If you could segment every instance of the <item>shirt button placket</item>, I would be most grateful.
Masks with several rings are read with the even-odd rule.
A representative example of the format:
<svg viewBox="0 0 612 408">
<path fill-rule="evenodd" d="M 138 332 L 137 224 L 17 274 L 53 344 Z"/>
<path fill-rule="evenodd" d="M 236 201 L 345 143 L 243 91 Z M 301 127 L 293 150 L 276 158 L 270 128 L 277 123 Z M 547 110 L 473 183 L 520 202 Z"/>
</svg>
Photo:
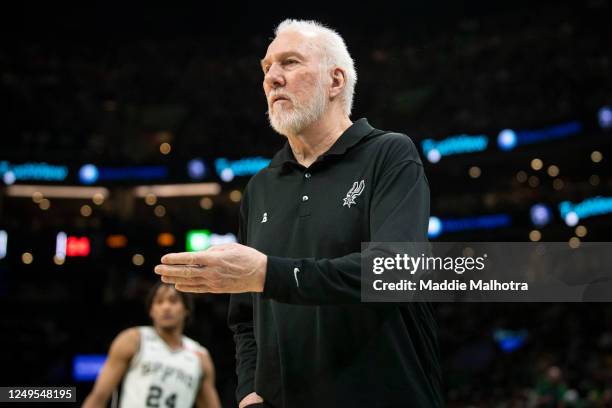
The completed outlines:
<svg viewBox="0 0 612 408">
<path fill-rule="evenodd" d="M 304 181 L 301 199 L 300 208 L 300 216 L 305 216 L 310 215 L 311 211 L 310 210 L 310 203 L 311 199 L 310 190 L 310 181 L 312 176 L 310 172 L 306 171 L 304 174 Z"/>
</svg>

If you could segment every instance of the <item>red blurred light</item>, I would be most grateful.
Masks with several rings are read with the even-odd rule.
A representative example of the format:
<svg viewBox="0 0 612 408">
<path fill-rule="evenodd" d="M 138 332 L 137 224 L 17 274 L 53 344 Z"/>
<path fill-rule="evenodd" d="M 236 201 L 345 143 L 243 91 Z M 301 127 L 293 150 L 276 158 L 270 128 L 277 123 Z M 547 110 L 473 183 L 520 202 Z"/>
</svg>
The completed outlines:
<svg viewBox="0 0 612 408">
<path fill-rule="evenodd" d="M 66 252 L 66 256 L 71 257 L 87 257 L 90 253 L 90 240 L 86 237 L 77 237 L 69 236 L 67 239 Z"/>
</svg>

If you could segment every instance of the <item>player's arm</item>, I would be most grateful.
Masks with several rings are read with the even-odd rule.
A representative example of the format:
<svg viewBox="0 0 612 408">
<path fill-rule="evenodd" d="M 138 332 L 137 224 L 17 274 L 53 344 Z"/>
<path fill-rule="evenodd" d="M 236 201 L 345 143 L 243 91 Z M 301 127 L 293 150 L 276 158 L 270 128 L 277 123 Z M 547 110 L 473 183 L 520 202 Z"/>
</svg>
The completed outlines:
<svg viewBox="0 0 612 408">
<path fill-rule="evenodd" d="M 204 350 L 198 354 L 201 360 L 202 368 L 204 374 L 203 379 L 196 401 L 196 408 L 220 408 L 221 406 L 218 394 L 215 387 L 215 368 L 209 353 L 205 350 Z"/>
<path fill-rule="evenodd" d="M 125 330 L 118 335 L 111 345 L 107 359 L 98 376 L 92 391 L 84 402 L 83 408 L 92 408 L 105 407 L 113 392 L 126 372 L 130 362 L 138 350 L 140 341 L 140 335 L 137 328 L 131 328 Z"/>
</svg>

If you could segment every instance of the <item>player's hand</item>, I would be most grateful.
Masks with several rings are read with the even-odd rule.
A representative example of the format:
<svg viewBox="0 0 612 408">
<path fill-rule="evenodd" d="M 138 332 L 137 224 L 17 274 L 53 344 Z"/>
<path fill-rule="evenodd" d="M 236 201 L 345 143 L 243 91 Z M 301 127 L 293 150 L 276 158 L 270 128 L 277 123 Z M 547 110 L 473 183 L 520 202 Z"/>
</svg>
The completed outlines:
<svg viewBox="0 0 612 408">
<path fill-rule="evenodd" d="M 264 286 L 267 262 L 267 256 L 252 248 L 235 243 L 218 245 L 204 251 L 166 254 L 161 260 L 162 264 L 155 267 L 155 273 L 161 275 L 162 282 L 174 284 L 177 290 L 185 292 L 202 293 L 228 293 L 263 292 Z"/>
<path fill-rule="evenodd" d="M 242 399 L 239 404 L 239 408 L 246 408 L 250 405 L 254 404 L 263 403 L 263 399 L 257 394 L 254 391 L 246 396 Z"/>
</svg>

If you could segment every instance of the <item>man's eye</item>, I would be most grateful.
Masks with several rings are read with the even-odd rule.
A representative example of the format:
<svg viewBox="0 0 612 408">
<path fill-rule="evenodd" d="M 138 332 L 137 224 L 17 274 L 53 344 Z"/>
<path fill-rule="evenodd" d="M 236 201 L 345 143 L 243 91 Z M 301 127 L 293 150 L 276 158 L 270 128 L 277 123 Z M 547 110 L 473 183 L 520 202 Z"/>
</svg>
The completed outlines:
<svg viewBox="0 0 612 408">
<path fill-rule="evenodd" d="M 291 59 L 289 59 L 285 61 L 285 65 L 289 65 L 297 63 L 297 60 Z"/>
</svg>

